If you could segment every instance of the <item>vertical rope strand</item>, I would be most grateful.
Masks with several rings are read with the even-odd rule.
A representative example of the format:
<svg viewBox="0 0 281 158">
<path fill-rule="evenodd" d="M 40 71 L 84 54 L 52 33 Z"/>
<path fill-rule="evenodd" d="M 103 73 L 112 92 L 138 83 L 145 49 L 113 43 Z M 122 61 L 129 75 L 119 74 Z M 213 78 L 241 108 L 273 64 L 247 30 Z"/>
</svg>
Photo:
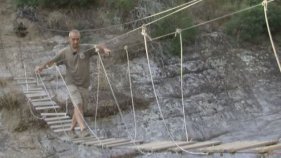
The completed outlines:
<svg viewBox="0 0 281 158">
<path fill-rule="evenodd" d="M 133 114 L 134 120 L 134 142 L 136 139 L 137 133 L 137 129 L 136 116 L 135 111 L 134 98 L 132 88 L 131 74 L 130 69 L 130 64 L 129 57 L 128 48 L 126 45 L 124 48 L 126 52 L 127 60 L 128 70 L 127 68 L 128 72 L 128 76 L 130 88 L 131 99 L 132 107 Z"/>
<path fill-rule="evenodd" d="M 99 102 L 99 97 L 100 83 L 100 61 L 98 57 L 97 60 L 97 92 L 96 96 L 97 100 L 96 101 L 95 116 L 94 124 L 94 128 L 97 129 L 97 114 Z"/>
<path fill-rule="evenodd" d="M 268 7 L 267 9 L 268 5 L 268 1 L 266 0 L 264 0 L 262 3 L 263 7 L 264 5 L 264 10 L 265 20 L 269 36 L 273 51 L 278 65 L 279 70 L 281 73 L 281 66 L 278 55 L 276 51 L 274 42 L 272 36 L 268 20 L 268 14 L 267 16 Z"/>
<path fill-rule="evenodd" d="M 185 111 L 184 101 L 183 90 L 183 48 L 182 35 L 182 31 L 181 29 L 177 29 L 176 32 L 176 34 L 179 34 L 180 42 L 180 55 L 181 53 L 180 57 L 181 55 L 180 64 L 181 65 L 180 72 L 180 83 L 181 89 L 180 87 L 181 91 L 181 100 L 182 106 L 183 116 L 184 128 L 187 142 L 188 140 L 189 142 L 189 138 L 187 130 L 186 116 Z"/>
</svg>

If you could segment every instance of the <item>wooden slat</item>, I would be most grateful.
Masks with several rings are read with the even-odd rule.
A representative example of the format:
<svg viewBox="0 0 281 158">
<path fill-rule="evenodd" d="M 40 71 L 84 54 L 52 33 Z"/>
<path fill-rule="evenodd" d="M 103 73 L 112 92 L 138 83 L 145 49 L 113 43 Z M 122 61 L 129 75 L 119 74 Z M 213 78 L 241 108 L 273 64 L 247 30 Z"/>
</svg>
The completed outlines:
<svg viewBox="0 0 281 158">
<path fill-rule="evenodd" d="M 33 102 L 39 102 L 46 101 L 50 101 L 50 98 L 46 97 L 45 98 L 33 99 L 29 99 Z"/>
<path fill-rule="evenodd" d="M 66 127 L 71 127 L 71 124 L 67 123 L 69 124 L 65 124 L 51 125 L 50 128 L 53 129 Z"/>
<path fill-rule="evenodd" d="M 65 120 L 51 121 L 46 121 L 48 125 L 59 124 L 63 123 L 72 122 L 72 120 L 70 118 Z"/>
<path fill-rule="evenodd" d="M 94 145 L 97 146 L 106 147 L 106 145 L 114 144 L 119 143 L 128 142 L 131 140 L 127 139 L 118 139 L 111 141 L 100 144 Z"/>
<path fill-rule="evenodd" d="M 94 145 L 107 142 L 114 140 L 117 140 L 114 138 L 108 138 L 110 139 L 99 140 L 86 142 L 83 144 L 90 146 L 90 145 Z"/>
<path fill-rule="evenodd" d="M 68 116 L 60 116 L 62 117 L 57 117 L 45 118 L 44 120 L 48 122 L 49 121 L 62 120 L 71 118 Z"/>
<path fill-rule="evenodd" d="M 268 153 L 272 152 L 272 151 L 281 149 L 281 144 L 275 144 L 277 145 L 272 145 L 264 147 L 255 148 L 248 151 L 255 152 L 261 154 Z"/>
<path fill-rule="evenodd" d="M 157 146 L 168 143 L 171 141 L 158 141 L 156 142 L 152 142 L 140 145 L 136 146 L 129 147 L 132 148 L 139 148 L 144 149 L 142 148 L 147 148 L 155 146 Z"/>
<path fill-rule="evenodd" d="M 143 141 L 141 140 L 137 140 L 133 142 L 131 140 L 130 142 L 118 143 L 114 144 L 106 145 L 106 147 L 110 148 L 124 146 L 125 145 L 129 145 L 134 144 L 134 145 L 139 143 L 143 143 Z"/>
<path fill-rule="evenodd" d="M 23 91 L 24 94 L 28 94 L 41 93 L 47 93 L 42 89 L 40 90 L 35 90 Z"/>
<path fill-rule="evenodd" d="M 56 109 L 60 108 L 60 106 L 44 106 L 42 107 L 35 107 L 36 110 L 43 110 Z"/>
<path fill-rule="evenodd" d="M 40 91 L 44 91 L 44 89 L 40 87 L 32 88 L 29 87 L 28 89 L 26 88 L 24 88 L 22 89 L 23 93 L 34 92 Z"/>
<path fill-rule="evenodd" d="M 183 148 L 185 150 L 196 149 L 206 147 L 217 145 L 221 144 L 221 142 L 219 141 L 207 141 L 205 142 L 200 142 L 188 145 L 180 146 L 182 148 L 177 147 L 175 148 L 171 148 L 168 150 L 176 152 L 181 152 Z"/>
<path fill-rule="evenodd" d="M 94 141 L 98 139 L 94 136 L 87 136 L 89 137 L 85 137 L 75 138 L 71 140 L 73 143 L 80 143 L 86 141 Z M 101 139 L 100 137 L 99 139 Z"/>
<path fill-rule="evenodd" d="M 236 142 L 230 143 L 218 145 L 218 146 L 209 147 L 201 149 L 199 150 L 201 151 L 211 153 L 216 153 L 214 152 L 223 153 L 225 152 L 232 153 L 242 150 L 264 146 L 275 144 L 279 141 L 238 141 Z"/>
<path fill-rule="evenodd" d="M 19 82 L 18 80 L 17 84 L 37 84 L 37 81 L 29 81 L 29 79 L 26 83 L 26 81 L 21 81 Z"/>
<path fill-rule="evenodd" d="M 32 77 L 26 77 L 22 76 L 24 77 L 15 77 L 14 80 L 27 80 L 25 79 L 30 80 L 36 80 L 36 78 Z"/>
<path fill-rule="evenodd" d="M 32 102 L 32 105 L 35 106 L 51 106 L 56 105 L 56 102 L 52 101 L 47 101 L 43 102 Z"/>
<path fill-rule="evenodd" d="M 44 97 L 49 96 L 45 93 L 38 93 L 34 94 L 26 94 L 26 97 L 31 98 L 40 97 Z"/>
<path fill-rule="evenodd" d="M 41 116 L 48 116 L 46 117 L 51 116 L 66 116 L 66 113 L 41 113 Z"/>
<path fill-rule="evenodd" d="M 62 129 L 58 129 L 52 130 L 56 133 L 61 132 L 66 132 L 72 130 L 69 128 L 60 128 Z M 75 130 L 80 130 L 80 127 L 76 127 Z"/>
<path fill-rule="evenodd" d="M 171 142 L 173 141 L 169 142 L 168 143 L 155 146 L 149 147 L 150 148 L 145 148 L 144 150 L 153 152 L 158 151 L 164 150 L 169 148 L 176 147 L 178 144 L 178 146 L 183 145 L 193 144 L 195 142 L 186 142 L 188 141 L 184 142 L 185 141 L 181 142 L 183 141 L 175 142 Z"/>
<path fill-rule="evenodd" d="M 85 144 L 87 142 L 93 141 L 97 141 L 98 139 L 96 137 L 92 136 L 90 137 L 84 137 L 84 139 L 76 140 L 72 140 L 73 143 L 78 144 Z M 99 138 L 99 140 L 103 140 L 105 138 L 100 137 L 102 138 Z"/>
</svg>

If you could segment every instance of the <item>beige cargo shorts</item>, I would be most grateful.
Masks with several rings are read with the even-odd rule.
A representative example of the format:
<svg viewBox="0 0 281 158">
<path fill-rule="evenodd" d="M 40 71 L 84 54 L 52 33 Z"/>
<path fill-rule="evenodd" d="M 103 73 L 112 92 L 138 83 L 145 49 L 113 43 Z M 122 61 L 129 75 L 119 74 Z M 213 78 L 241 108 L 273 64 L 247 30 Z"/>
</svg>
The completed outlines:
<svg viewBox="0 0 281 158">
<path fill-rule="evenodd" d="M 83 106 L 87 106 L 89 97 L 89 92 L 87 88 L 80 87 L 70 84 L 72 85 L 68 85 L 68 87 L 70 94 L 70 98 L 74 106 L 78 106 L 79 104 Z"/>
</svg>

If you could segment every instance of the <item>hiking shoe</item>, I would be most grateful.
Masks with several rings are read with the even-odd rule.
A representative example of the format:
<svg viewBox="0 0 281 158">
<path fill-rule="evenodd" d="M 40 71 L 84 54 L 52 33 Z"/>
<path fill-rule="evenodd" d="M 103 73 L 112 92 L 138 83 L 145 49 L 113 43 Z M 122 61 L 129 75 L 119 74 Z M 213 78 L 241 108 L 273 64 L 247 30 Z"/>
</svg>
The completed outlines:
<svg viewBox="0 0 281 158">
<path fill-rule="evenodd" d="M 81 130 L 80 137 L 88 137 L 92 134 L 87 130 L 86 129 L 82 131 Z"/>
<path fill-rule="evenodd" d="M 72 130 L 68 132 L 67 135 L 68 135 L 70 139 L 74 139 L 79 137 L 78 136 L 75 132 L 76 131 Z"/>
</svg>

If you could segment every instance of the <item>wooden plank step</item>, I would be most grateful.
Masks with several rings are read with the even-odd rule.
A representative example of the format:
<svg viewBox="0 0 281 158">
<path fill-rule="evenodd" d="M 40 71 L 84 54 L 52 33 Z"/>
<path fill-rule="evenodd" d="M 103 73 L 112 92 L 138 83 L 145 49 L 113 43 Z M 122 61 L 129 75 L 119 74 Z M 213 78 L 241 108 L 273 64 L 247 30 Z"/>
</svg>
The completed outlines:
<svg viewBox="0 0 281 158">
<path fill-rule="evenodd" d="M 33 102 L 37 102 L 46 101 L 50 101 L 50 98 L 48 97 L 43 97 L 45 98 L 33 99 L 29 99 Z"/>
<path fill-rule="evenodd" d="M 82 144 L 88 145 L 86 146 L 94 145 L 107 142 L 114 140 L 116 140 L 116 138 L 110 138 L 108 139 L 98 140 L 86 142 Z"/>
<path fill-rule="evenodd" d="M 26 81 L 28 82 L 24 81 L 18 81 L 17 84 L 37 84 L 37 81 Z"/>
<path fill-rule="evenodd" d="M 193 144 L 194 142 L 181 141 L 171 142 L 173 141 L 169 142 L 168 143 L 155 146 L 154 146 L 147 148 L 146 148 L 142 150 L 153 152 L 164 150 L 168 149 L 169 148 L 176 147 L 178 144 L 178 146 L 185 145 Z"/>
<path fill-rule="evenodd" d="M 120 146 L 129 145 L 133 144 L 133 145 L 141 143 L 143 143 L 143 141 L 141 140 L 138 140 L 134 141 L 126 142 L 122 143 L 118 143 L 114 144 L 106 145 L 107 148 L 120 147 Z"/>
<path fill-rule="evenodd" d="M 45 90 L 41 87 L 34 87 L 36 88 L 32 87 L 29 87 L 28 89 L 24 87 L 23 89 L 22 87 L 23 93 L 30 92 L 43 91 Z"/>
<path fill-rule="evenodd" d="M 60 106 L 42 106 L 44 107 L 40 106 L 42 107 L 35 107 L 36 110 L 43 110 L 56 109 L 60 108 Z"/>
<path fill-rule="evenodd" d="M 207 147 L 221 144 L 221 142 L 219 141 L 208 141 L 204 142 L 200 142 L 188 145 L 181 146 L 182 149 L 178 148 L 180 147 L 171 148 L 168 150 L 175 152 L 180 152 L 183 150 L 181 149 L 187 150 L 194 149 L 203 148 Z"/>
<path fill-rule="evenodd" d="M 62 120 L 71 118 L 68 116 L 60 116 L 62 117 L 57 117 L 45 118 L 44 120 L 48 122 L 49 121 Z"/>
<path fill-rule="evenodd" d="M 116 144 L 117 143 L 130 142 L 130 139 L 118 139 L 116 140 L 115 140 L 107 142 L 101 144 L 97 144 L 94 146 L 101 147 L 106 147 L 106 145 Z"/>
<path fill-rule="evenodd" d="M 62 129 L 58 129 L 52 130 L 56 133 L 61 132 L 66 132 L 72 130 L 69 128 L 60 128 Z M 75 127 L 75 130 L 80 130 L 80 127 Z"/>
<path fill-rule="evenodd" d="M 89 137 L 84 137 L 74 138 L 70 140 L 74 142 L 76 141 L 85 140 L 93 139 L 96 139 L 96 137 L 94 136 L 87 136 Z M 99 137 L 99 139 L 102 139 L 102 137 Z"/>
<path fill-rule="evenodd" d="M 49 96 L 45 93 L 37 93 L 35 94 L 26 94 L 26 97 L 29 98 L 43 97 Z"/>
<path fill-rule="evenodd" d="M 87 142 L 93 141 L 97 141 L 98 139 L 96 137 L 92 136 L 89 138 L 90 137 L 85 137 L 88 139 L 83 138 L 85 139 L 76 140 L 72 140 L 73 143 L 78 144 L 85 144 Z M 100 136 L 99 140 L 103 140 L 105 138 L 101 137 Z"/>
<path fill-rule="evenodd" d="M 32 77 L 26 77 L 22 76 L 24 77 L 15 77 L 14 80 L 27 80 L 25 79 L 30 80 L 36 80 L 36 78 Z"/>
<path fill-rule="evenodd" d="M 70 124 L 68 123 L 69 124 L 65 124 L 51 125 L 50 128 L 53 129 L 65 127 L 71 127 L 71 122 Z"/>
<path fill-rule="evenodd" d="M 135 149 L 139 148 L 143 149 L 152 147 L 161 145 L 171 143 L 171 141 L 156 141 L 154 142 L 150 142 L 145 144 L 129 147 L 131 148 L 135 148 Z"/>
<path fill-rule="evenodd" d="M 57 105 L 56 102 L 52 101 L 47 101 L 43 102 L 32 102 L 32 105 L 35 106 L 50 106 Z"/>
<path fill-rule="evenodd" d="M 51 121 L 46 121 L 48 125 L 58 124 L 65 123 L 72 122 L 72 120 L 70 118 L 65 120 Z"/>
<path fill-rule="evenodd" d="M 47 116 L 45 117 L 52 116 L 66 116 L 66 113 L 41 113 L 41 116 Z"/>
<path fill-rule="evenodd" d="M 259 154 L 269 153 L 275 150 L 280 150 L 281 148 L 281 144 L 274 144 L 276 145 L 272 145 L 264 147 L 260 147 L 248 150 L 251 152 L 255 152 Z"/>
<path fill-rule="evenodd" d="M 209 153 L 233 153 L 242 150 L 253 148 L 264 146 L 276 144 L 279 141 L 238 141 L 236 142 L 230 143 L 218 145 L 218 146 L 209 147 L 201 149 L 199 150 L 201 151 Z"/>
<path fill-rule="evenodd" d="M 23 91 L 24 94 L 31 94 L 42 93 L 46 93 L 43 89 L 42 90 L 30 91 Z"/>
</svg>

